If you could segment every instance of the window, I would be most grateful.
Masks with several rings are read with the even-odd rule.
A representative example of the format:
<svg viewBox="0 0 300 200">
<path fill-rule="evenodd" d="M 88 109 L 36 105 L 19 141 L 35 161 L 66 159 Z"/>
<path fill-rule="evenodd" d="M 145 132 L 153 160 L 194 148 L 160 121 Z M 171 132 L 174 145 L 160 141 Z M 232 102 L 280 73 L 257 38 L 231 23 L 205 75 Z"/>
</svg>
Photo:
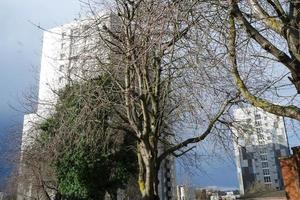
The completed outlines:
<svg viewBox="0 0 300 200">
<path fill-rule="evenodd" d="M 64 65 L 60 65 L 59 68 L 59 70 L 61 73 L 64 67 Z"/>
<path fill-rule="evenodd" d="M 261 148 L 260 150 L 260 154 L 266 154 L 267 152 L 267 148 Z"/>
<path fill-rule="evenodd" d="M 263 140 L 259 140 L 259 142 L 257 142 L 261 145 L 264 145 L 264 141 Z"/>
<path fill-rule="evenodd" d="M 274 128 L 278 128 L 278 121 L 277 121 L 275 122 L 274 123 Z"/>
<path fill-rule="evenodd" d="M 260 155 L 260 158 L 262 161 L 267 160 L 267 155 Z"/>
<path fill-rule="evenodd" d="M 259 114 L 255 114 L 255 118 L 256 120 L 261 119 L 261 115 Z"/>
<path fill-rule="evenodd" d="M 63 79 L 63 77 L 59 77 L 59 83 L 62 83 Z"/>
<path fill-rule="evenodd" d="M 262 162 L 262 168 L 268 168 L 268 162 Z"/>
<path fill-rule="evenodd" d="M 265 137 L 261 134 L 258 134 L 258 138 L 259 140 L 263 140 L 264 138 Z"/>
<path fill-rule="evenodd" d="M 259 133 L 261 133 L 262 132 L 262 128 L 256 128 L 256 132 Z"/>
<path fill-rule="evenodd" d="M 61 49 L 63 49 L 65 45 L 65 43 L 63 41 L 61 44 Z"/>
<path fill-rule="evenodd" d="M 64 39 L 66 35 L 66 33 L 64 31 L 62 34 L 62 39 Z"/>
<path fill-rule="evenodd" d="M 63 53 L 60 54 L 60 59 L 63 59 L 65 56 L 65 54 Z"/>
<path fill-rule="evenodd" d="M 255 121 L 255 125 L 257 126 L 261 126 L 262 125 L 261 121 Z"/>
<path fill-rule="evenodd" d="M 271 180 L 270 176 L 265 176 L 264 179 L 265 184 L 266 183 L 270 183 L 271 181 Z"/>
<path fill-rule="evenodd" d="M 274 182 L 277 183 L 278 183 L 278 179 L 274 179 Z"/>
<path fill-rule="evenodd" d="M 263 175 L 270 175 L 270 173 L 269 169 L 263 169 Z"/>
</svg>

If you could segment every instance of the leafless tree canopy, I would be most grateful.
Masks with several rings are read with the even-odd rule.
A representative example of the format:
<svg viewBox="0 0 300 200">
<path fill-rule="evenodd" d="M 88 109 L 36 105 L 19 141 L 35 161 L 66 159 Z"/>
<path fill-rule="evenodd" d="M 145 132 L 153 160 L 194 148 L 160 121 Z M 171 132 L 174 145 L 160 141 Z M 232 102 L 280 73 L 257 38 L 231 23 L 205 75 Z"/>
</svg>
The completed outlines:
<svg viewBox="0 0 300 200">
<path fill-rule="evenodd" d="M 298 46 L 299 40 L 298 9 L 299 3 L 296 1 L 284 1 L 270 0 L 262 1 L 250 0 L 241 2 L 235 1 L 230 1 L 228 5 L 228 12 L 231 17 L 230 21 L 232 29 L 229 35 L 229 51 L 232 69 L 232 73 L 237 87 L 247 101 L 254 105 L 275 114 L 299 120 L 299 69 Z M 252 76 L 263 80 L 267 80 L 266 84 L 255 83 L 251 85 L 245 80 L 244 69 L 248 71 L 253 70 L 260 70 L 264 73 L 259 73 Z M 246 57 L 249 62 L 244 62 Z"/>
<path fill-rule="evenodd" d="M 161 162 L 168 156 L 175 153 L 183 154 L 189 149 L 188 145 L 202 141 L 214 128 L 219 119 L 239 95 L 234 89 L 230 89 L 232 85 L 226 76 L 229 72 L 217 66 L 212 67 L 212 61 L 205 60 L 198 54 L 200 39 L 208 36 L 202 31 L 197 29 L 201 23 L 208 23 L 203 16 L 211 14 L 209 10 L 205 10 L 206 13 L 201 12 L 208 4 L 197 1 L 138 1 L 116 0 L 110 13 L 112 24 L 103 24 L 97 17 L 97 11 L 93 11 L 94 5 L 88 4 L 91 13 L 97 23 L 91 27 L 92 33 L 98 33 L 102 45 L 104 43 L 109 52 L 107 56 L 108 60 L 103 60 L 98 53 L 91 56 L 101 69 L 110 75 L 118 87 L 122 100 L 115 105 L 119 116 L 124 122 L 123 127 L 129 129 L 133 135 L 137 138 L 138 144 L 139 172 L 139 186 L 144 199 L 158 199 L 158 179 L 157 175 Z M 177 134 L 181 123 L 181 130 L 184 130 L 182 126 L 188 123 L 196 123 L 196 121 L 203 124 L 200 133 L 192 137 L 188 136 L 172 137 Z M 212 49 L 213 53 L 217 53 L 218 49 Z M 211 52 L 207 49 L 206 56 Z M 218 76 L 224 77 L 223 82 Z M 225 92 L 221 87 L 227 88 Z"/>
</svg>

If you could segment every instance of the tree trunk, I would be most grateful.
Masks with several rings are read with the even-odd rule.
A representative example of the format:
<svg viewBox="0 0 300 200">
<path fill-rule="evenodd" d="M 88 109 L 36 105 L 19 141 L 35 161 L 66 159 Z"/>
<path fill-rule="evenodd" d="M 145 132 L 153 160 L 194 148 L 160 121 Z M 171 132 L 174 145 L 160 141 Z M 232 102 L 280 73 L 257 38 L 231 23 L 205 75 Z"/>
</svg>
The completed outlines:
<svg viewBox="0 0 300 200">
<path fill-rule="evenodd" d="M 112 190 L 108 191 L 108 192 L 111 200 L 117 200 L 118 197 L 117 190 Z"/>
<path fill-rule="evenodd" d="M 151 148 L 148 148 L 148 145 L 143 145 L 145 144 L 141 141 L 138 145 L 138 150 L 139 172 L 139 178 L 138 182 L 140 191 L 142 195 L 142 199 L 145 200 L 159 200 L 158 189 L 158 171 L 157 162 L 156 164 L 157 158 L 156 153 L 151 151 Z"/>
<path fill-rule="evenodd" d="M 296 89 L 298 94 L 300 94 L 300 67 L 298 68 L 294 71 L 291 72 L 292 77 L 289 77 L 290 80 L 294 85 Z"/>
<path fill-rule="evenodd" d="M 61 200 L 62 198 L 62 194 L 61 196 L 60 192 L 57 192 L 55 195 L 54 200 Z"/>
</svg>

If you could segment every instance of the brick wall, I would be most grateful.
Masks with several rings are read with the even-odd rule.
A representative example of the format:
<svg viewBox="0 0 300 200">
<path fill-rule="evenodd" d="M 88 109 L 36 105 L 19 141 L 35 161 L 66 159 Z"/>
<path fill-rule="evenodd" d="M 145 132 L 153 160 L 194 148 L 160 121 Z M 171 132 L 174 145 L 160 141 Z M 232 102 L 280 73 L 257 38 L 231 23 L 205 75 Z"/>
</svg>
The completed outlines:
<svg viewBox="0 0 300 200">
<path fill-rule="evenodd" d="M 300 181 L 299 177 L 300 173 L 300 146 L 292 148 L 293 152 L 292 156 L 280 158 L 280 165 L 282 173 L 286 195 L 288 200 L 300 200 Z"/>
</svg>

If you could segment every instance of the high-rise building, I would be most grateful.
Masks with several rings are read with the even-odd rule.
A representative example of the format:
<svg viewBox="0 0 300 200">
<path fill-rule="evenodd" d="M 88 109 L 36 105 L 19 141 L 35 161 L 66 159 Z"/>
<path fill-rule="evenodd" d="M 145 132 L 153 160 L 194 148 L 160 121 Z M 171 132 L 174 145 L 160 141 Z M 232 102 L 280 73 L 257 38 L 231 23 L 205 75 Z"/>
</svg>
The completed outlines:
<svg viewBox="0 0 300 200">
<path fill-rule="evenodd" d="M 259 185 L 273 188 L 279 190 L 283 189 L 283 182 L 278 157 L 289 155 L 289 151 L 288 140 L 283 117 L 280 117 L 266 112 L 261 109 L 253 107 L 236 109 L 234 113 L 235 124 L 233 133 L 234 132 L 236 140 L 234 143 L 237 171 L 240 193 L 244 194 L 252 187 L 256 184 Z"/>
<path fill-rule="evenodd" d="M 83 54 L 83 51 L 79 51 L 80 48 L 87 48 L 89 44 L 88 43 L 90 38 L 80 38 L 80 33 L 84 31 L 86 21 L 78 21 L 44 31 L 43 38 L 43 44 L 41 60 L 37 105 L 35 112 L 24 115 L 22 140 L 21 149 L 21 164 L 19 170 L 19 176 L 26 176 L 26 171 L 29 167 L 24 164 L 23 159 L 25 150 L 33 144 L 39 133 L 38 128 L 39 124 L 48 117 L 55 111 L 55 105 L 58 99 L 58 94 L 59 90 L 64 88 L 68 83 L 70 81 L 80 81 L 80 76 L 81 71 L 78 70 L 77 65 L 79 54 Z M 22 178 L 19 182 L 17 199 L 19 200 L 30 199 L 35 196 L 38 196 L 38 190 L 31 177 Z"/>
<path fill-rule="evenodd" d="M 87 20 L 77 21 L 61 26 L 44 31 L 42 55 L 41 61 L 37 108 L 35 112 L 24 115 L 22 142 L 21 148 L 22 152 L 35 141 L 36 137 L 39 132 L 35 129 L 37 125 L 52 114 L 55 110 L 55 105 L 58 99 L 58 91 L 64 88 L 70 82 L 85 80 L 86 77 L 91 77 L 101 73 L 96 66 L 93 70 L 95 59 L 89 59 L 92 52 L 101 55 L 102 61 L 108 60 L 109 50 L 105 49 L 103 44 L 103 49 L 94 47 L 99 47 L 99 37 L 96 43 L 93 35 L 98 36 L 96 32 L 87 31 L 91 26 L 90 21 L 86 19 Z M 159 192 L 162 200 L 169 200 L 173 199 L 174 172 L 174 159 L 168 158 L 162 162 L 162 167 L 159 174 L 160 183 Z M 30 177 L 26 182 L 21 182 L 18 187 L 18 200 L 31 199 L 37 192 L 33 187 Z M 114 28 L 115 18 L 110 14 L 103 14 L 103 23 L 108 27 Z M 21 165 L 19 171 L 21 175 L 26 169 L 26 165 Z M 23 156 L 21 155 L 21 161 Z"/>
<path fill-rule="evenodd" d="M 160 181 L 159 190 L 159 195 L 161 200 L 175 200 L 176 196 L 175 193 L 176 189 L 175 182 L 176 184 L 175 177 L 175 164 L 174 157 L 169 156 L 162 162 L 159 173 L 159 183 Z"/>
</svg>

